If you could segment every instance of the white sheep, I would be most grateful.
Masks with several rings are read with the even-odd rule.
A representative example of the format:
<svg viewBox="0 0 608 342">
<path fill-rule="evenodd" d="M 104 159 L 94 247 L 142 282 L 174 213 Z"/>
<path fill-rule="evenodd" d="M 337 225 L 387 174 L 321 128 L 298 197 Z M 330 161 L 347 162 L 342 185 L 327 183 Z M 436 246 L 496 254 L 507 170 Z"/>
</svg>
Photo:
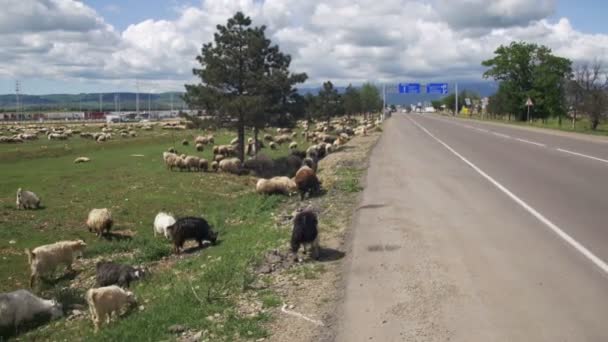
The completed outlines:
<svg viewBox="0 0 608 342">
<path fill-rule="evenodd" d="M 86 157 L 79 157 L 74 160 L 74 163 L 85 163 L 90 161 L 90 158 Z"/>
<path fill-rule="evenodd" d="M 71 266 L 75 256 L 79 254 L 81 255 L 87 244 L 82 240 L 75 240 L 73 241 L 62 241 L 51 244 L 40 246 L 31 251 L 28 249 L 24 250 L 28 257 L 28 262 L 31 268 L 30 287 L 33 287 L 36 278 L 53 271 L 60 265 L 65 264 L 68 271 L 72 270 Z"/>
<path fill-rule="evenodd" d="M 160 234 L 164 235 L 166 239 L 170 238 L 170 237 L 166 228 L 169 226 L 173 225 L 176 221 L 172 214 L 163 212 L 159 212 L 156 216 L 154 222 L 154 236 Z"/>
<path fill-rule="evenodd" d="M 132 292 L 124 290 L 118 286 L 112 284 L 111 286 L 89 289 L 86 294 L 86 300 L 88 304 L 91 317 L 95 328 L 95 332 L 97 332 L 104 320 L 108 325 L 113 314 L 118 314 L 121 309 L 127 304 L 132 307 L 136 304 L 136 298 Z"/>
<path fill-rule="evenodd" d="M 292 150 L 294 150 L 298 148 L 298 146 L 297 142 L 291 142 L 289 145 L 289 149 Z"/>
<path fill-rule="evenodd" d="M 17 209 L 36 209 L 40 208 L 40 204 L 41 200 L 36 194 L 30 191 L 24 190 L 18 188 L 16 195 L 16 205 Z"/>
<path fill-rule="evenodd" d="M 240 172 L 241 168 L 241 163 L 240 159 L 236 158 L 227 158 L 229 159 L 224 159 L 219 162 L 219 168 L 221 171 L 230 173 L 237 174 Z"/>
<path fill-rule="evenodd" d="M 266 179 L 260 178 L 256 184 L 256 192 L 260 194 L 280 194 L 289 195 L 292 193 L 297 192 L 297 186 L 294 180 L 284 176 L 274 177 L 270 179 Z"/>
<path fill-rule="evenodd" d="M 17 330 L 20 324 L 31 320 L 40 315 L 46 315 L 53 319 L 59 318 L 63 315 L 62 306 L 54 300 L 48 300 L 38 297 L 26 290 L 21 289 L 16 291 L 0 294 L 0 327 L 8 327 L 12 326 Z"/>
<path fill-rule="evenodd" d="M 102 235 L 109 232 L 113 224 L 112 214 L 110 210 L 106 208 L 100 209 L 93 209 L 89 212 L 86 224 L 90 232 L 94 232 L 98 236 Z"/>
</svg>

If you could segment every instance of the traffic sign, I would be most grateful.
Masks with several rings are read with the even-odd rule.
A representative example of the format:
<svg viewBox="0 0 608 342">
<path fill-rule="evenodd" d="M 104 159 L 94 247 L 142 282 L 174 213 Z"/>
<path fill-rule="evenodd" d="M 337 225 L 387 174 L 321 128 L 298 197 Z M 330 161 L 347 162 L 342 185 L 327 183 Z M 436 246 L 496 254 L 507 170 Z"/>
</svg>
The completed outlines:
<svg viewBox="0 0 608 342">
<path fill-rule="evenodd" d="M 535 105 L 533 103 L 531 99 L 531 98 L 528 98 L 526 102 L 526 106 L 530 107 Z"/>
<path fill-rule="evenodd" d="M 446 83 L 429 83 L 431 84 L 427 84 L 427 93 L 430 94 L 448 94 L 448 84 Z"/>
<path fill-rule="evenodd" d="M 420 89 L 421 87 L 419 83 L 401 83 L 398 85 L 399 89 L 399 93 L 420 93 Z"/>
</svg>

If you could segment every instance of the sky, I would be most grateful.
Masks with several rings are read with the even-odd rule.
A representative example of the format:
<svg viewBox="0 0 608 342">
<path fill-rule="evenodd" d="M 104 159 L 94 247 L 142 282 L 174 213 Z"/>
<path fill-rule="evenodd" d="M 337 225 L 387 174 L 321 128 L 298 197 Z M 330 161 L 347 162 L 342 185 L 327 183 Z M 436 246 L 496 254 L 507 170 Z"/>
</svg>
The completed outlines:
<svg viewBox="0 0 608 342">
<path fill-rule="evenodd" d="M 255 25 L 266 25 L 269 38 L 292 56 L 291 69 L 295 72 L 306 72 L 310 78 L 304 86 L 316 86 L 328 79 L 337 85 L 358 84 L 369 81 L 379 83 L 481 80 L 481 61 L 490 58 L 497 47 L 514 41 L 528 41 L 548 46 L 558 55 L 570 58 L 575 64 L 598 60 L 608 61 L 608 25 L 604 17 L 608 10 L 608 1 L 601 0 L 339 0 L 219 0 L 185 1 L 181 0 L 0 0 L 3 9 L 0 13 L 0 93 L 14 93 L 16 80 L 20 81 L 21 93 L 31 94 L 130 91 L 153 92 L 183 90 L 184 83 L 195 83 L 191 68 L 196 67 L 195 58 L 203 43 L 211 41 L 217 24 L 222 24 L 239 9 L 251 17 Z"/>
</svg>

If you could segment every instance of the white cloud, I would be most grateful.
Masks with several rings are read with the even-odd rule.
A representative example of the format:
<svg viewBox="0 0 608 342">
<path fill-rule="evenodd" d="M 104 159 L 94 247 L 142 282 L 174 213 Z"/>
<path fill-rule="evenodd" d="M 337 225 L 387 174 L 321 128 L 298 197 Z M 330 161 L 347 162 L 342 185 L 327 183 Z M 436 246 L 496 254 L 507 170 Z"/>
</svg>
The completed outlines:
<svg viewBox="0 0 608 342">
<path fill-rule="evenodd" d="M 498 45 L 523 40 L 548 45 L 557 53 L 577 61 L 596 58 L 608 59 L 608 35 L 580 33 L 566 20 L 550 21 L 546 18 L 554 12 L 555 0 L 539 0 L 532 5 L 525 0 L 331 0 L 319 1 L 283 0 L 205 0 L 195 7 L 181 7 L 175 20 L 147 20 L 131 25 L 119 33 L 92 9 L 79 2 L 68 0 L 19 0 L 11 4 L 9 12 L 0 12 L 0 78 L 29 77 L 99 81 L 133 88 L 135 78 L 155 89 L 179 89 L 181 84 L 192 81 L 191 71 L 202 44 L 212 40 L 216 24 L 222 24 L 239 9 L 250 15 L 256 25 L 267 25 L 270 38 L 293 57 L 292 70 L 309 74 L 309 83 L 318 84 L 330 78 L 336 84 L 359 83 L 369 80 L 380 81 L 479 79 L 482 72 L 481 61 L 490 57 Z M 45 20 L 34 20 L 42 11 L 46 13 Z"/>
</svg>

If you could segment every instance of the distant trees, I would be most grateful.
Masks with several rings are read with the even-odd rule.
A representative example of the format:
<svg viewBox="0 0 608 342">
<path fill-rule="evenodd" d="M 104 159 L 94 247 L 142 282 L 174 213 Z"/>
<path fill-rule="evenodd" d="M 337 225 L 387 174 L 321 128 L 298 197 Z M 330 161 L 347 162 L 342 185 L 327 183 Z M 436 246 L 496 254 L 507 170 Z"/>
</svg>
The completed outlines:
<svg viewBox="0 0 608 342">
<path fill-rule="evenodd" d="M 239 157 L 244 160 L 245 127 L 261 128 L 270 120 L 286 113 L 296 94 L 293 86 L 306 80 L 306 74 L 292 74 L 289 70 L 291 56 L 281 53 L 277 45 L 271 45 L 271 41 L 265 37 L 265 26 L 252 27 L 251 19 L 239 11 L 224 25 L 218 25 L 214 37 L 214 41 L 203 45 L 201 53 L 196 59 L 202 67 L 193 69 L 194 75 L 200 77 L 201 83 L 192 85 L 185 85 L 186 91 L 184 98 L 191 108 L 206 109 L 208 113 L 225 122 L 236 122 L 239 141 Z"/>
<path fill-rule="evenodd" d="M 525 42 L 513 42 L 508 46 L 500 46 L 495 52 L 495 57 L 482 62 L 482 65 L 489 68 L 483 75 L 484 78 L 492 78 L 500 82 L 501 86 L 493 99 L 500 98 L 500 109 L 507 113 L 516 115 L 517 119 L 522 121 L 526 120 L 526 98 L 531 98 L 535 104 L 530 116 L 543 119 L 552 116 L 560 118 L 568 112 L 565 97 L 567 84 L 572 72 L 571 61 L 565 58 L 554 56 L 549 48 Z"/>
<path fill-rule="evenodd" d="M 573 110 L 573 127 L 574 127 L 577 113 L 583 112 L 589 116 L 592 130 L 596 130 L 602 119 L 608 117 L 608 74 L 603 70 L 601 61 L 597 61 L 592 64 L 585 63 L 575 68 L 573 78 L 568 85 L 568 101 Z"/>
<path fill-rule="evenodd" d="M 365 115 L 382 110 L 383 103 L 382 98 L 380 95 L 380 92 L 377 87 L 370 83 L 366 83 L 362 85 L 360 90 L 361 110 Z"/>
</svg>

